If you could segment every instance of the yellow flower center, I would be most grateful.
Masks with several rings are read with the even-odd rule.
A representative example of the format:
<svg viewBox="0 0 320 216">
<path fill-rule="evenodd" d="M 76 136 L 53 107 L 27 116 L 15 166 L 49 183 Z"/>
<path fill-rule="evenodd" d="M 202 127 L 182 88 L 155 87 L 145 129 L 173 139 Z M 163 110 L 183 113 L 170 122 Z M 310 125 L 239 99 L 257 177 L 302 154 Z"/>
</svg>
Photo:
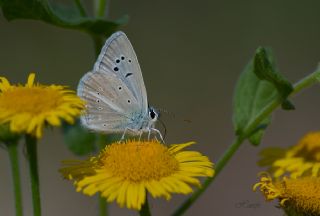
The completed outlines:
<svg viewBox="0 0 320 216">
<path fill-rule="evenodd" d="M 286 179 L 284 180 L 282 185 L 281 185 L 283 196 L 287 198 L 290 202 L 290 206 L 291 205 L 300 212 L 310 212 L 319 214 L 320 210 L 320 180 L 319 178 L 309 177 L 305 177 L 307 178 L 295 179 Z"/>
<path fill-rule="evenodd" d="M 294 179 L 284 177 L 282 180 L 273 181 L 270 176 L 266 175 L 262 175 L 260 181 L 260 182 L 255 184 L 253 189 L 256 190 L 258 187 L 267 200 L 272 200 L 278 198 L 282 207 L 288 209 L 293 209 L 297 212 L 306 213 L 310 213 L 310 215 L 318 215 L 320 211 L 320 178 L 311 177 L 307 177 Z M 296 215 L 301 215 L 299 214 L 293 214 Z M 316 212 L 317 214 L 312 214 Z"/>
<path fill-rule="evenodd" d="M 118 176 L 133 182 L 138 182 L 152 180 L 158 180 L 164 177 L 166 177 L 177 171 L 179 167 L 178 162 L 175 158 L 173 154 L 169 152 L 166 146 L 156 141 L 142 142 L 133 141 L 129 141 L 125 143 L 115 143 L 109 146 L 100 154 L 99 159 L 100 162 L 103 163 L 103 167 L 109 172 L 111 172 L 114 176 Z"/>
<path fill-rule="evenodd" d="M 28 87 L 18 86 L 3 92 L 0 96 L 0 106 L 2 109 L 15 111 L 17 113 L 28 113 L 32 114 L 37 115 L 44 112 L 54 110 L 61 102 L 62 98 L 60 92 L 55 89 L 51 88 L 44 88 L 40 86 Z"/>
</svg>

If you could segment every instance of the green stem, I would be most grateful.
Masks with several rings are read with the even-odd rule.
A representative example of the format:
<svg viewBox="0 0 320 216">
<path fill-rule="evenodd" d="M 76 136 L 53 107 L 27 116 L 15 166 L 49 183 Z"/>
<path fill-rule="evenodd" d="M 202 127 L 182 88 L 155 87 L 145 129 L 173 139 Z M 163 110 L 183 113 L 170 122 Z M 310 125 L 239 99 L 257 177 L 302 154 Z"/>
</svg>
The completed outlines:
<svg viewBox="0 0 320 216">
<path fill-rule="evenodd" d="M 8 151 L 11 165 L 11 169 L 14 187 L 15 205 L 15 210 L 16 216 L 21 216 L 23 215 L 22 198 L 21 188 L 20 179 L 19 167 L 18 148 L 18 143 L 16 140 L 15 142 L 7 144 Z"/>
<path fill-rule="evenodd" d="M 107 1 L 105 0 L 94 0 L 94 4 L 95 16 L 99 18 L 103 18 L 105 14 L 106 10 Z"/>
<path fill-rule="evenodd" d="M 95 16 L 98 17 L 102 18 L 104 16 L 106 5 L 106 0 L 94 0 L 94 8 Z M 91 35 L 94 45 L 95 57 L 97 58 L 99 55 L 104 42 L 102 37 L 98 35 Z M 99 194 L 99 215 L 102 216 L 107 216 L 108 214 L 108 209 L 106 199 Z M 97 146 L 99 150 L 99 151 L 103 149 L 105 145 L 105 135 L 99 134 L 97 134 L 98 138 L 97 142 Z"/>
<path fill-rule="evenodd" d="M 26 136 L 26 143 L 27 155 L 29 164 L 29 168 L 31 183 L 31 187 L 33 203 L 33 208 L 34 216 L 41 216 L 41 202 L 40 198 L 39 181 L 38 169 L 37 148 L 37 139 L 34 137 L 27 135 Z"/>
<path fill-rule="evenodd" d="M 106 199 L 99 194 L 99 216 L 107 216 L 108 214 L 108 207 Z M 104 149 L 104 148 L 106 144 L 106 138 L 104 134 L 97 134 L 97 145 L 96 145 L 99 150 L 99 152 Z"/>
<path fill-rule="evenodd" d="M 102 198 L 99 194 L 99 216 L 107 216 L 108 214 L 108 208 L 106 199 L 103 197 Z"/>
<path fill-rule="evenodd" d="M 235 138 L 235 140 L 225 152 L 221 158 L 217 163 L 215 169 L 215 176 L 206 179 L 201 188 L 196 191 L 171 215 L 175 216 L 179 216 L 183 214 L 200 196 L 208 187 L 214 180 L 223 169 L 228 162 L 241 145 L 252 133 L 259 125 L 262 120 L 271 115 L 271 113 L 275 110 L 281 105 L 281 101 L 278 98 L 266 105 L 264 109 L 256 116 L 254 120 L 250 122 L 244 131 L 243 136 Z M 320 71 L 317 71 L 299 81 L 294 85 L 294 89 L 290 96 L 292 96 L 296 94 L 302 90 L 318 82 L 320 77 Z"/>
<path fill-rule="evenodd" d="M 142 207 L 140 211 L 139 212 L 140 216 L 151 216 L 151 214 L 148 201 L 147 193 L 146 192 L 146 197 L 145 202 Z"/>
<path fill-rule="evenodd" d="M 86 17 L 87 15 L 87 14 L 83 5 L 82 4 L 81 0 L 74 0 L 75 3 L 78 9 L 80 14 L 82 17 Z"/>
<path fill-rule="evenodd" d="M 171 215 L 175 216 L 178 216 L 183 214 L 202 194 L 209 186 L 231 158 L 238 149 L 243 142 L 244 140 L 238 137 L 225 152 L 221 158 L 217 163 L 215 167 L 215 175 L 206 179 L 201 188 L 200 188 L 196 191 Z"/>
<path fill-rule="evenodd" d="M 92 39 L 94 43 L 95 57 L 97 58 L 99 55 L 103 45 L 104 41 L 102 37 L 97 35 L 91 35 Z"/>
<path fill-rule="evenodd" d="M 294 89 L 292 93 L 292 95 L 293 95 L 299 92 L 305 88 L 309 87 L 320 81 L 320 70 L 309 75 L 303 79 L 299 81 L 294 85 Z"/>
</svg>

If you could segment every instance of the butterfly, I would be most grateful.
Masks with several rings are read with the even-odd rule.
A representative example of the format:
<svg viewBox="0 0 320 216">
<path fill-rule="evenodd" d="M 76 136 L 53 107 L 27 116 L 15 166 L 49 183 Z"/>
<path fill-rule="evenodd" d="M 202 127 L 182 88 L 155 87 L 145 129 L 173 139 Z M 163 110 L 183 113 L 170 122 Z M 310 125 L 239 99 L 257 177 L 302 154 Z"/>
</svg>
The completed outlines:
<svg viewBox="0 0 320 216">
<path fill-rule="evenodd" d="M 142 133 L 148 132 L 148 139 L 152 131 L 158 133 L 163 142 L 160 131 L 155 128 L 155 124 L 160 114 L 152 107 L 148 107 L 147 94 L 146 89 L 137 57 L 130 42 L 125 33 L 118 31 L 110 36 L 103 47 L 92 71 L 85 74 L 81 79 L 78 86 L 77 91 L 78 96 L 86 102 L 86 112 L 81 118 L 81 122 L 83 126 L 93 131 L 107 133 L 123 133 L 122 140 L 127 132 L 141 137 Z"/>
</svg>

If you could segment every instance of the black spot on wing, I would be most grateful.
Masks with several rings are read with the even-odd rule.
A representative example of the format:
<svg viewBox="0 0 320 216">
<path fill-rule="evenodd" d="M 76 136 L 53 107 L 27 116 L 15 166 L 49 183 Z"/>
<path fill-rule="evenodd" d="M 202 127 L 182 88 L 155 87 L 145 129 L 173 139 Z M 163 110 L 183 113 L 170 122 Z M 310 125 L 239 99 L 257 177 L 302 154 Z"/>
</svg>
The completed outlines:
<svg viewBox="0 0 320 216">
<path fill-rule="evenodd" d="M 134 74 L 132 73 L 127 73 L 125 76 L 126 78 Z"/>
</svg>

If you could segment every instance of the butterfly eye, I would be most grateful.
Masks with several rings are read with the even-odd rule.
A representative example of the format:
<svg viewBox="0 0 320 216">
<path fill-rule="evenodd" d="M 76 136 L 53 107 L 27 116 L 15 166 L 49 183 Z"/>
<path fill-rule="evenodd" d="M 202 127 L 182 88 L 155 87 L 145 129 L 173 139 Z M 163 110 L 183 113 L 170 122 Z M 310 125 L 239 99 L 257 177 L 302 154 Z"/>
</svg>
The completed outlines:
<svg viewBox="0 0 320 216">
<path fill-rule="evenodd" d="M 156 114 L 152 109 L 149 113 L 149 116 L 152 118 L 150 119 L 154 119 L 156 116 Z"/>
</svg>

